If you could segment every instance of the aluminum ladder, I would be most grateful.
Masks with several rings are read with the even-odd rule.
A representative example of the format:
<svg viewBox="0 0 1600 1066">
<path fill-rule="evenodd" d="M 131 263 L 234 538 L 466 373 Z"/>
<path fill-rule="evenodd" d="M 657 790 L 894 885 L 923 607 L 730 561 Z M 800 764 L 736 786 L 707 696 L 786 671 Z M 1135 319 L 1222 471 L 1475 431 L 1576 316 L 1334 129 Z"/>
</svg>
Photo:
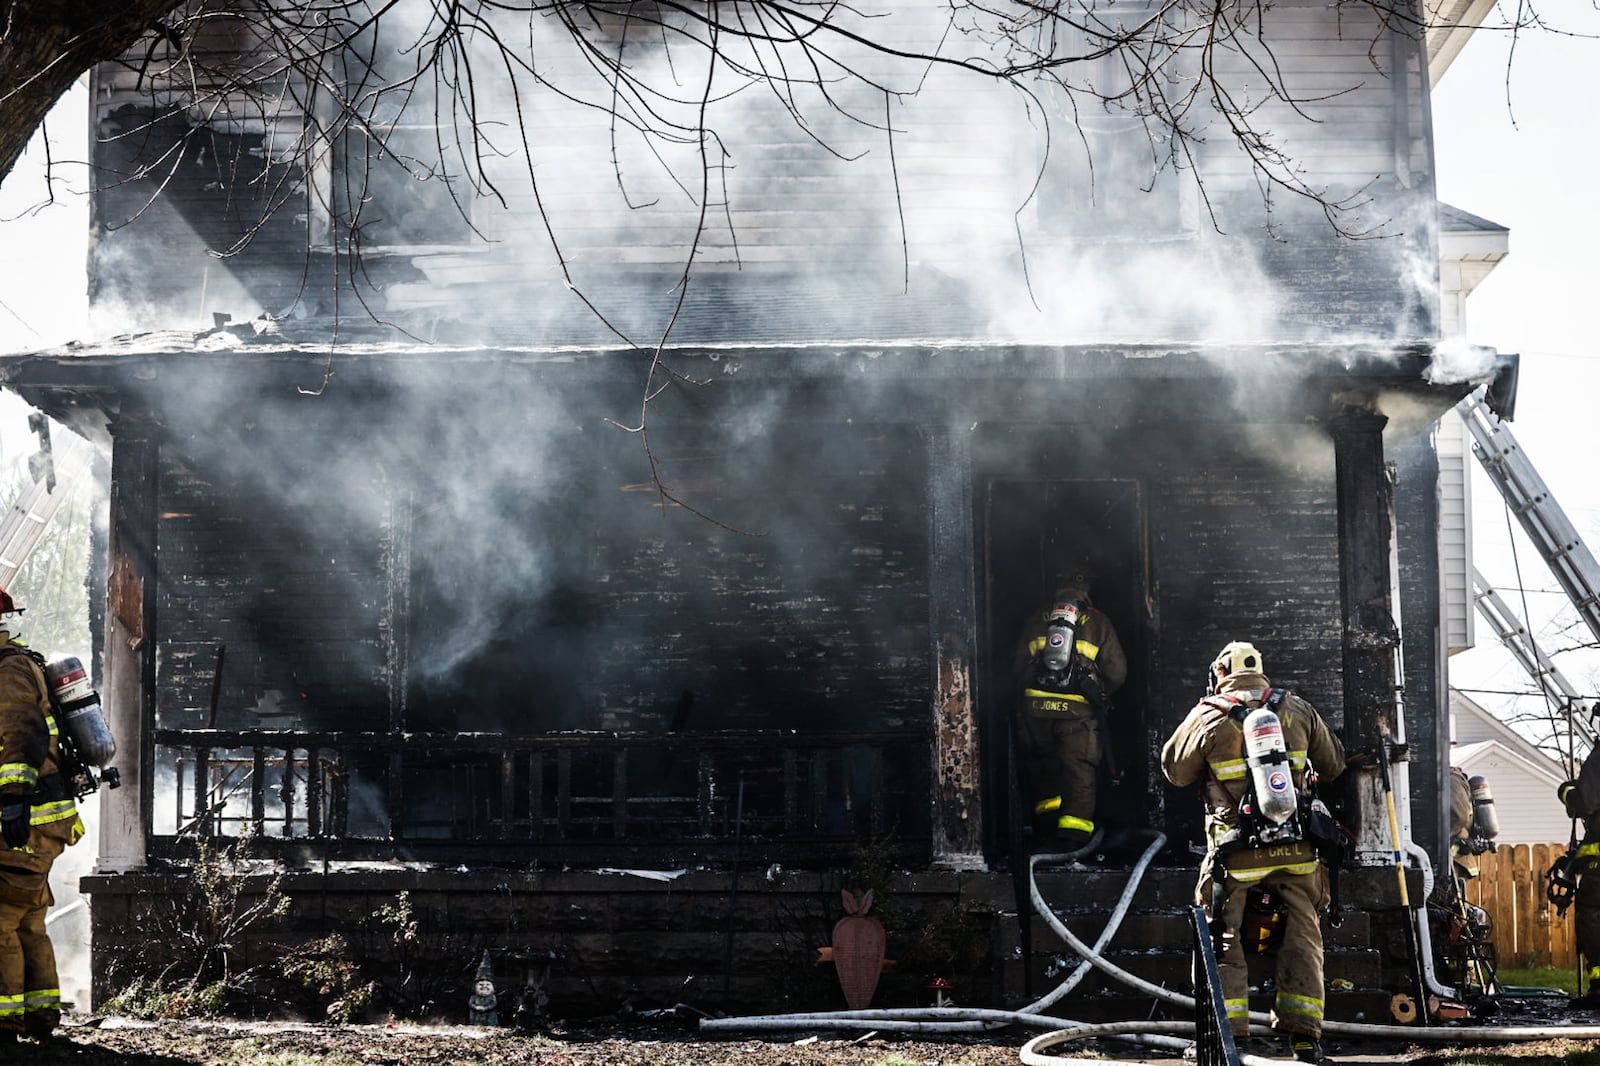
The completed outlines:
<svg viewBox="0 0 1600 1066">
<path fill-rule="evenodd" d="M 1473 576 L 1473 594 L 1478 613 L 1491 625 L 1500 641 L 1512 654 L 1549 700 L 1561 710 L 1575 732 L 1592 748 L 1596 739 L 1593 721 L 1594 701 L 1582 696 L 1541 648 L 1524 622 L 1474 567 Z"/>
<path fill-rule="evenodd" d="M 1480 389 L 1461 401 L 1457 408 L 1472 436 L 1474 454 L 1597 642 L 1600 638 L 1600 566 L 1505 423 L 1484 403 Z M 1574 729 L 1592 748 L 1596 738 L 1593 701 L 1583 699 L 1539 647 L 1524 623 L 1474 569 L 1475 606 L 1541 690 L 1561 708 Z"/>
<path fill-rule="evenodd" d="M 29 425 L 40 438 L 41 449 L 29 458 L 29 470 L 33 480 L 23 490 L 0 521 L 0 587 L 8 587 L 42 537 L 46 528 L 89 468 L 95 448 L 77 434 L 67 433 L 64 446 L 57 452 L 52 446 L 48 424 L 43 415 L 35 413 L 29 417 Z"/>
</svg>

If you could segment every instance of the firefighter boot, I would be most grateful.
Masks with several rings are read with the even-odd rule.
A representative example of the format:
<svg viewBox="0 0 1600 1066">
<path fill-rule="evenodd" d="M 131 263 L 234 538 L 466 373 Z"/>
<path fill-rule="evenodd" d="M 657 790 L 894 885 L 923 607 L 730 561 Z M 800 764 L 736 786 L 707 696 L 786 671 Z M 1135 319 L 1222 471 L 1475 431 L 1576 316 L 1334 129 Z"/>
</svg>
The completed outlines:
<svg viewBox="0 0 1600 1066">
<path fill-rule="evenodd" d="M 1290 1044 L 1293 1057 L 1300 1062 L 1316 1064 L 1326 1061 L 1320 1039 L 1302 1034 L 1296 1034 L 1290 1037 Z"/>
</svg>

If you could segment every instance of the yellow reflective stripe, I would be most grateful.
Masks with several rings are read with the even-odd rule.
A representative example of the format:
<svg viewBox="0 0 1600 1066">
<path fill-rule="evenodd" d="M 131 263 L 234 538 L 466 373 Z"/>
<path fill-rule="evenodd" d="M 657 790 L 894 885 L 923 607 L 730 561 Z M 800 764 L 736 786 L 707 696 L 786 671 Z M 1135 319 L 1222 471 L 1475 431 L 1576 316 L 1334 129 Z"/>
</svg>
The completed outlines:
<svg viewBox="0 0 1600 1066">
<path fill-rule="evenodd" d="M 58 730 L 55 718 L 52 714 L 46 713 L 45 718 L 49 735 L 53 737 L 58 736 Z"/>
<path fill-rule="evenodd" d="M 1234 760 L 1219 760 L 1210 762 L 1210 766 L 1215 776 L 1220 780 L 1239 780 L 1244 778 L 1246 772 L 1247 764 L 1243 758 Z"/>
<path fill-rule="evenodd" d="M 1054 796 L 1036 803 L 1034 807 L 1035 813 L 1048 813 L 1059 809 L 1061 805 L 1062 801 L 1060 796 Z"/>
<path fill-rule="evenodd" d="M 1040 690 L 1029 688 L 1024 691 L 1025 696 L 1045 701 L 1046 706 L 1040 709 L 1048 710 L 1059 709 L 1048 706 L 1049 702 L 1053 700 L 1062 700 L 1086 704 L 1088 700 L 1084 696 L 1072 693 L 1047 692 Z"/>
<path fill-rule="evenodd" d="M 1080 830 L 1087 833 L 1092 833 L 1094 829 L 1093 821 L 1070 815 L 1060 815 L 1056 823 L 1059 829 Z"/>
<path fill-rule="evenodd" d="M 1097 659 L 1101 646 L 1079 638 L 1075 643 L 1075 649 L 1077 653 L 1083 655 L 1092 661 Z M 1041 636 L 1030 640 L 1028 646 L 1028 652 L 1030 656 L 1037 655 L 1045 646 L 1048 638 Z"/>
<path fill-rule="evenodd" d="M 0 789 L 10 786 L 19 785 L 31 790 L 37 786 L 38 776 L 37 770 L 25 763 L 6 763 L 0 765 Z"/>
<path fill-rule="evenodd" d="M 20 1016 L 24 1011 L 22 995 L 0 995 L 0 1017 Z"/>
<path fill-rule="evenodd" d="M 1600 855 L 1600 842 L 1581 843 L 1576 854 L 1580 857 L 1584 857 Z"/>
<path fill-rule="evenodd" d="M 41 825 L 63 820 L 76 814 L 75 801 L 68 799 L 33 806 L 30 821 L 31 825 Z"/>
<path fill-rule="evenodd" d="M 1322 998 L 1296 995 L 1279 990 L 1276 995 L 1275 1006 L 1278 1014 L 1290 1014 L 1309 1019 L 1322 1020 L 1324 1012 L 1324 1004 Z"/>
<path fill-rule="evenodd" d="M 60 1004 L 60 989 L 52 988 L 29 991 L 24 994 L 24 1009 L 29 1011 L 53 1009 L 58 1009 Z"/>
<path fill-rule="evenodd" d="M 1240 882 L 1248 883 L 1256 881 L 1275 871 L 1284 871 L 1291 874 L 1304 875 L 1314 873 L 1318 866 L 1318 860 L 1314 858 L 1308 861 L 1285 865 L 1281 864 L 1259 867 L 1250 867 L 1239 869 L 1228 866 L 1226 872 Z"/>
<path fill-rule="evenodd" d="M 1249 1012 L 1248 998 L 1233 999 L 1228 997 L 1224 1002 L 1227 1015 L 1230 1019 L 1243 1018 L 1247 1017 Z"/>
</svg>

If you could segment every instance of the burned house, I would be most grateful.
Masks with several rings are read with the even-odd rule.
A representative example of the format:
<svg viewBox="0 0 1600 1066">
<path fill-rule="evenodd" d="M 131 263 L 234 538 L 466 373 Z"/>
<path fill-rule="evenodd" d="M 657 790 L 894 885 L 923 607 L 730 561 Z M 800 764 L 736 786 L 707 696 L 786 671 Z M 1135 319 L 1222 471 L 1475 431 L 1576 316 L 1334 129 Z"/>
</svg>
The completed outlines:
<svg viewBox="0 0 1600 1066">
<path fill-rule="evenodd" d="M 1017 1003 L 1026 974 L 1014 918 L 1017 836 L 1008 721 L 1016 635 L 1063 561 L 1090 561 L 1131 663 L 1111 724 L 1123 777 L 1101 797 L 1109 832 L 1167 840 L 1142 908 L 1149 944 L 1180 945 L 1199 805 L 1161 781 L 1159 745 L 1203 690 L 1205 665 L 1227 640 L 1254 640 L 1273 676 L 1319 706 L 1353 750 L 1397 740 L 1411 839 L 1438 856 L 1446 726 L 1434 422 L 1477 386 L 1504 386 L 1510 359 L 1438 344 L 1437 227 L 1426 106 L 1432 41 L 1364 5 L 1276 4 L 1223 64 L 1250 91 L 1253 50 L 1272 46 L 1291 94 L 1263 107 L 1302 174 L 1263 196 L 1262 166 L 1226 136 L 1196 137 L 1175 166 L 1135 110 L 1076 108 L 1063 92 L 1024 102 L 959 70 L 930 70 L 877 127 L 840 118 L 806 131 L 766 97 L 719 126 L 726 186 L 687 190 L 608 139 L 606 115 L 549 106 L 521 114 L 538 184 L 471 200 L 456 175 L 399 167 L 442 139 L 436 125 L 391 122 L 422 147 L 365 153 L 352 127 L 313 158 L 292 150 L 317 109 L 290 92 L 256 113 L 219 94 L 150 93 L 152 64 L 172 49 L 258 56 L 260 42 L 225 22 L 98 70 L 93 301 L 115 336 L 0 362 L 4 385 L 98 446 L 108 463 L 95 674 L 120 745 L 121 788 L 105 792 L 91 896 L 97 995 L 152 965 L 163 903 L 192 890 L 196 858 L 245 837 L 291 906 L 229 942 L 235 968 L 341 930 L 378 964 L 396 945 L 380 918 L 405 899 L 442 981 L 423 1006 L 461 1011 L 482 954 L 566 1014 L 692 1002 L 725 1009 L 831 1004 L 817 968 L 842 888 L 888 870 L 883 903 L 920 915 L 891 930 L 903 1003 L 940 975 L 969 1003 Z M 1338 798 L 1374 876 L 1346 881 L 1374 914 L 1342 943 L 1354 983 L 1386 993 L 1409 979 L 1380 934 L 1394 879 L 1376 772 L 1356 771 Z M 1113 848 L 1095 875 L 1053 875 L 1078 905 L 1126 865 Z M 626 176 L 624 194 L 595 195 L 596 174 Z M 1039 116 L 1057 131 L 1053 154 L 1040 154 Z"/>
</svg>

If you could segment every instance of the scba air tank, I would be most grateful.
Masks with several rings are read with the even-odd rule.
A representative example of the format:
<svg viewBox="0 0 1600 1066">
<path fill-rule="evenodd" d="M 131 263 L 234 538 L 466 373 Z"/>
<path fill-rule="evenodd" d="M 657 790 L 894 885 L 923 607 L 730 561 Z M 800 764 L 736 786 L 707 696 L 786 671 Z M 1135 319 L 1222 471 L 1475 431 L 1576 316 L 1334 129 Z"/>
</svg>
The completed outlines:
<svg viewBox="0 0 1600 1066">
<path fill-rule="evenodd" d="M 1295 815 L 1297 808 L 1297 796 L 1280 721 L 1277 714 L 1263 706 L 1246 715 L 1242 725 L 1244 735 L 1246 759 L 1252 781 L 1258 815 L 1276 824 L 1283 824 Z"/>
<path fill-rule="evenodd" d="M 62 725 L 75 747 L 80 758 L 88 765 L 104 768 L 115 756 L 116 745 L 100 705 L 98 693 L 91 686 L 86 672 L 77 657 L 64 657 L 46 664 L 44 674 L 64 719 Z"/>
<path fill-rule="evenodd" d="M 1482 775 L 1474 775 L 1468 780 L 1473 803 L 1473 819 L 1470 832 L 1474 838 L 1493 841 L 1498 835 L 1498 819 L 1491 790 L 1487 781 Z"/>
</svg>

